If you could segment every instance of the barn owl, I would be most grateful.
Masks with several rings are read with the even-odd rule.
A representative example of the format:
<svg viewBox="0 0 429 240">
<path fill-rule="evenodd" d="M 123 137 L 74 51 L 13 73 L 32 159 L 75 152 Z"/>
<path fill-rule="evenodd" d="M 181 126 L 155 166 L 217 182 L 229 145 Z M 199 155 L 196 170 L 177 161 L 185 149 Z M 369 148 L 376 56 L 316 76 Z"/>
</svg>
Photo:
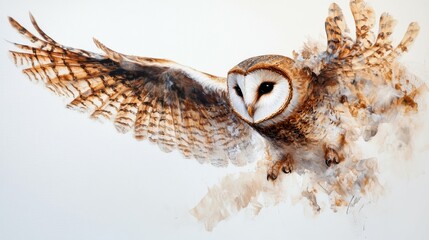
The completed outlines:
<svg viewBox="0 0 429 240">
<path fill-rule="evenodd" d="M 260 142 L 253 140 L 259 136 L 263 141 L 267 158 L 272 161 L 267 173 L 267 180 L 276 180 L 282 172 L 303 171 L 303 162 L 308 167 L 327 169 L 348 160 L 348 154 L 344 149 L 359 138 L 369 139 L 377 133 L 377 126 L 399 109 L 413 110 L 417 107 L 414 98 L 416 91 L 415 86 L 396 77 L 393 70 L 397 57 L 406 52 L 418 34 L 419 28 L 417 23 L 410 24 L 401 42 L 394 46 L 390 37 L 393 30 L 394 20 L 388 13 L 381 16 L 377 36 L 372 31 L 375 21 L 373 10 L 361 0 L 351 0 L 350 5 L 356 28 L 356 37 L 351 37 L 342 12 L 337 4 L 331 4 L 325 24 L 327 39 L 327 48 L 316 55 L 296 54 L 291 58 L 278 55 L 257 56 L 243 61 L 234 67 L 223 78 L 205 73 L 169 60 L 128 55 L 113 51 L 94 38 L 95 45 L 102 50 L 100 54 L 61 45 L 44 33 L 30 13 L 31 23 L 41 37 L 36 36 L 10 17 L 10 25 L 30 41 L 30 45 L 14 44 L 19 50 L 10 52 L 16 66 L 28 66 L 22 70 L 31 79 L 42 82 L 46 87 L 59 95 L 72 98 L 67 107 L 88 113 L 92 119 L 110 119 L 121 134 L 132 131 L 137 139 L 146 139 L 157 144 L 164 151 L 178 150 L 186 157 L 224 167 L 230 162 L 236 165 L 243 165 L 249 162 L 247 156 L 257 149 Z"/>
</svg>

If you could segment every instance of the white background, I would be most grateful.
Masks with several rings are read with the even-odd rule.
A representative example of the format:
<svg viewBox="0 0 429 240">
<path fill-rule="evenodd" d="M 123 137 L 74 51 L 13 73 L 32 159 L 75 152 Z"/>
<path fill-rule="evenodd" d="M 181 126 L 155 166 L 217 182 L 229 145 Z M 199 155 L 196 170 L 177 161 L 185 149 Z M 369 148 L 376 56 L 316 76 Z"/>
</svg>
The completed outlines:
<svg viewBox="0 0 429 240">
<path fill-rule="evenodd" d="M 6 53 L 13 46 L 5 41 L 0 42 L 0 239 L 268 239 L 427 239 L 429 232 L 429 167 L 427 154 L 419 154 L 403 168 L 388 167 L 379 169 L 387 177 L 383 179 L 385 190 L 379 200 L 366 206 L 359 217 L 326 210 L 316 217 L 306 212 L 303 205 L 287 202 L 278 206 L 266 208 L 256 217 L 246 210 L 222 222 L 210 233 L 187 212 L 206 194 L 208 188 L 219 181 L 226 173 L 238 170 L 233 168 L 221 169 L 184 159 L 177 153 L 165 154 L 152 144 L 136 141 L 129 135 L 118 135 L 110 123 L 101 124 L 87 119 L 84 115 L 65 109 L 65 102 L 42 87 L 29 82 L 11 62 Z M 123 53 L 171 59 L 194 68 L 221 76 L 240 61 L 252 56 L 264 54 L 280 54 L 290 56 L 292 51 L 300 49 L 308 38 L 324 41 L 324 21 L 331 0 L 306 1 L 244 1 L 135 1 L 72 1 L 61 3 L 57 1 L 10 1 L 0 0 L 0 38 L 12 41 L 24 42 L 9 26 L 6 16 L 12 16 L 29 28 L 28 10 L 32 12 L 44 30 L 61 44 L 98 52 L 91 39 L 95 37 L 113 49 Z M 398 42 L 410 21 L 419 21 L 422 32 L 409 53 L 401 61 L 422 79 L 429 78 L 429 31 L 428 2 L 423 0 L 392 0 L 378 1 L 372 0 L 371 4 L 379 15 L 384 11 L 390 12 L 398 21 L 394 38 Z M 337 1 L 343 9 L 351 26 L 347 0 Z M 421 141 L 428 141 L 429 137 L 422 136 Z"/>
</svg>

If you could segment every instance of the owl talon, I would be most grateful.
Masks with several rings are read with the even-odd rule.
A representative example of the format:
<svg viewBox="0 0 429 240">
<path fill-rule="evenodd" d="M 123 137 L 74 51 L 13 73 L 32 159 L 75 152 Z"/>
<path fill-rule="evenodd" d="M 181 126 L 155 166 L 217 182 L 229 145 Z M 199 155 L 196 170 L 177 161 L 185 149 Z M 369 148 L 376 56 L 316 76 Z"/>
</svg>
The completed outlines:
<svg viewBox="0 0 429 240">
<path fill-rule="evenodd" d="M 325 159 L 325 163 L 329 168 L 331 165 L 334 161 L 330 159 Z"/>
<path fill-rule="evenodd" d="M 269 170 L 267 174 L 267 181 L 272 180 L 273 180 L 273 181 L 277 179 L 279 173 L 279 169 L 277 165 L 277 161 Z"/>
<path fill-rule="evenodd" d="M 277 179 L 277 175 L 271 174 L 267 174 L 267 181 L 272 180 L 273 181 Z"/>
<path fill-rule="evenodd" d="M 267 180 L 276 180 L 279 174 L 280 170 L 284 173 L 287 174 L 291 173 L 293 169 L 293 161 L 292 157 L 288 154 L 286 157 L 286 159 L 277 161 L 272 165 L 268 172 L 267 176 Z"/>
<path fill-rule="evenodd" d="M 286 174 L 293 172 L 292 171 L 292 169 L 288 167 L 283 166 L 282 169 L 282 171 Z"/>
<path fill-rule="evenodd" d="M 333 163 L 335 164 L 339 164 L 340 162 L 340 158 L 338 154 L 335 150 L 331 148 L 327 148 L 325 152 L 325 163 L 329 168 Z"/>
</svg>

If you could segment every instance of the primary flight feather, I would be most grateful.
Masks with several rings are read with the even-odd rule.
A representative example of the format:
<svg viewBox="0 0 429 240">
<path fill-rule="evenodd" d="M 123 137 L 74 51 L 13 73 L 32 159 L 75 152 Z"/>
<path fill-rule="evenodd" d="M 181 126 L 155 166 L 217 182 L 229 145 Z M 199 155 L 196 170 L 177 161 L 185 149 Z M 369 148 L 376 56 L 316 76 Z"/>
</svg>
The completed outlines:
<svg viewBox="0 0 429 240">
<path fill-rule="evenodd" d="M 268 158 L 273 160 L 266 177 L 274 181 L 280 172 L 303 171 L 307 169 L 327 169 L 331 164 L 346 161 L 351 157 L 347 151 L 360 136 L 367 140 L 376 135 L 378 125 L 396 113 L 417 109 L 414 98 L 418 90 L 417 86 L 400 76 L 396 59 L 410 47 L 419 32 L 418 23 L 411 23 L 399 44 L 392 45 L 393 18 L 386 13 L 381 16 L 377 35 L 372 30 L 375 22 L 374 11 L 361 0 L 351 0 L 350 7 L 355 21 L 356 37 L 350 36 L 341 9 L 335 4 L 331 4 L 325 24 L 327 39 L 327 49 L 319 52 L 306 49 L 292 58 L 276 55 L 258 56 L 245 60 L 230 70 L 225 78 L 204 73 L 168 60 L 127 55 L 113 51 L 94 39 L 94 43 L 105 53 L 99 54 L 61 45 L 43 32 L 30 14 L 31 22 L 41 38 L 34 35 L 10 17 L 11 26 L 30 41 L 30 45 L 15 44 L 18 50 L 10 52 L 16 65 L 24 67 L 23 72 L 31 79 L 43 82 L 46 87 L 57 94 L 73 98 L 67 107 L 89 113 L 92 118 L 105 118 L 113 121 L 117 130 L 124 133 L 132 130 L 136 138 L 149 140 L 156 143 L 165 151 L 180 150 L 184 156 L 194 158 L 201 162 L 209 162 L 217 166 L 224 166 L 231 162 L 237 165 L 245 165 L 261 143 L 255 140 L 255 135 L 262 137 Z"/>
</svg>

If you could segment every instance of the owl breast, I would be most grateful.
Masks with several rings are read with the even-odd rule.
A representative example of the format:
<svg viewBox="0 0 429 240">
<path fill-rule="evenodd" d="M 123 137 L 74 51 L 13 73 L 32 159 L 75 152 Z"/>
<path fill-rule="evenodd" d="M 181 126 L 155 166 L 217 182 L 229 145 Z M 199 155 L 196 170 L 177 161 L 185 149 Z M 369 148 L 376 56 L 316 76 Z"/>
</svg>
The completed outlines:
<svg viewBox="0 0 429 240">
<path fill-rule="evenodd" d="M 312 142 L 315 140 L 312 136 L 315 129 L 313 124 L 317 121 L 315 113 L 312 109 L 314 102 L 312 103 L 308 103 L 297 111 L 282 121 L 278 122 L 275 124 L 267 126 L 262 124 L 258 125 L 253 125 L 254 129 L 262 135 L 271 141 L 272 141 L 289 145 L 293 145 L 297 144 L 302 145 Z"/>
</svg>

